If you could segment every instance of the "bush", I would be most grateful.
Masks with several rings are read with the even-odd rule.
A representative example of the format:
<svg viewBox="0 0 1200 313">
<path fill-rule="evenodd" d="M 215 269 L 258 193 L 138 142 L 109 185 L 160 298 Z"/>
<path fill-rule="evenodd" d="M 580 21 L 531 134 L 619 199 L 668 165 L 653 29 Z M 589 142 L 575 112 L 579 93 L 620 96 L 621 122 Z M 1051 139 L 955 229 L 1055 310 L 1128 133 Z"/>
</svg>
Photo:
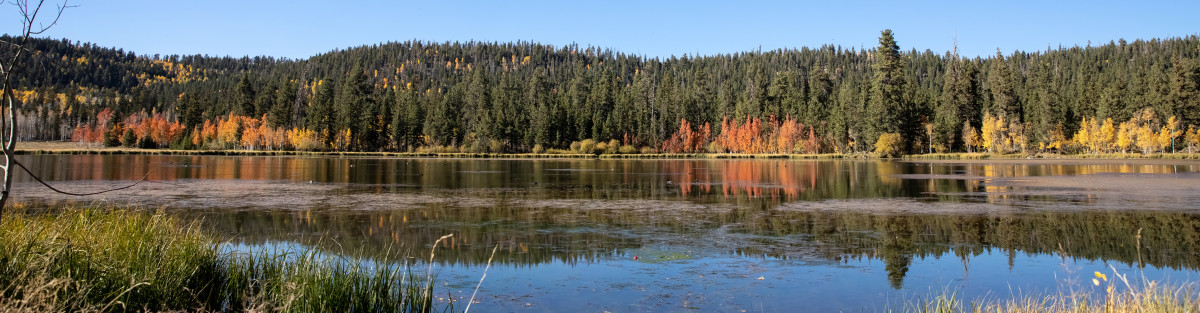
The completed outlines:
<svg viewBox="0 0 1200 313">
<path fill-rule="evenodd" d="M 545 152 L 545 148 L 540 144 L 535 144 L 531 151 L 534 154 L 540 154 L 544 152 Z"/>
<path fill-rule="evenodd" d="M 899 133 L 884 133 L 879 138 L 875 145 L 875 153 L 881 157 L 898 157 L 902 152 L 904 143 Z"/>
<path fill-rule="evenodd" d="M 640 149 L 640 153 L 643 154 L 657 154 L 658 152 L 658 150 L 652 147 L 648 146 L 645 146 Z"/>
<path fill-rule="evenodd" d="M 617 151 L 621 154 L 634 154 L 638 152 L 636 148 L 630 145 L 622 145 Z"/>
<path fill-rule="evenodd" d="M 579 149 L 575 152 L 583 154 L 595 154 L 597 144 L 595 140 L 591 139 L 585 139 L 579 143 Z"/>
<path fill-rule="evenodd" d="M 714 141 L 715 142 L 711 142 L 705 147 L 705 151 L 709 153 L 721 153 L 725 150 L 723 146 L 719 143 Z"/>
<path fill-rule="evenodd" d="M 501 153 L 505 152 L 505 148 L 506 144 L 503 142 L 499 140 L 498 140 L 493 139 L 489 140 L 488 148 L 490 153 Z"/>
<path fill-rule="evenodd" d="M 602 150 L 604 154 L 616 154 L 621 146 L 620 141 L 614 139 L 609 141 L 608 142 L 606 148 Z"/>
</svg>

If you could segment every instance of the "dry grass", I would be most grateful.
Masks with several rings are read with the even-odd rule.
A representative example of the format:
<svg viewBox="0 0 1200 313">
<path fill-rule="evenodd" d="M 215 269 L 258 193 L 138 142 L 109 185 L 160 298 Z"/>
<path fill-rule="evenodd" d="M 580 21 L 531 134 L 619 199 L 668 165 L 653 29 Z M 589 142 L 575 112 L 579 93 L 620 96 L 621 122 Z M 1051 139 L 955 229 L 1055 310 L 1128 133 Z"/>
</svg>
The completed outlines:
<svg viewBox="0 0 1200 313">
<path fill-rule="evenodd" d="M 963 312 L 1030 313 L 1040 312 L 1063 313 L 1111 313 L 1115 312 L 1146 313 L 1156 312 L 1171 313 L 1200 312 L 1200 292 L 1192 286 L 1170 286 L 1151 281 L 1140 284 L 1131 284 L 1124 275 L 1116 274 L 1114 269 L 1113 279 L 1109 281 L 1108 276 L 1097 272 L 1096 286 L 1104 289 L 1104 293 L 1094 294 L 1086 293 L 1068 294 L 1040 297 L 1022 297 L 977 303 L 966 303 L 954 294 L 943 294 L 926 301 L 909 303 L 905 305 L 903 312 L 938 313 Z"/>
</svg>

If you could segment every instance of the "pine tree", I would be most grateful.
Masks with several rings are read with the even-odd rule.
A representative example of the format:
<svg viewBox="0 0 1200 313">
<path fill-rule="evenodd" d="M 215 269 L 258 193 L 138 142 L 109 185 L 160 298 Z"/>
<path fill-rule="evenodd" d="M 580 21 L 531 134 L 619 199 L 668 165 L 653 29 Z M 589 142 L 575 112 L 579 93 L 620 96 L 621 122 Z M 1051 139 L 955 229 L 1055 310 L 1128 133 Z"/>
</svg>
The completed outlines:
<svg viewBox="0 0 1200 313">
<path fill-rule="evenodd" d="M 292 113 L 292 107 L 295 101 L 297 86 L 295 82 L 288 80 L 276 93 L 276 97 L 268 113 L 268 126 L 275 128 L 289 128 L 293 126 L 291 121 Z"/>
<path fill-rule="evenodd" d="M 351 149 L 357 149 L 363 144 L 361 141 L 363 133 L 370 129 L 371 124 L 364 116 L 364 112 L 371 112 L 375 102 L 371 99 L 373 87 L 368 79 L 366 72 L 362 64 L 358 62 L 346 76 L 342 83 L 341 90 L 335 97 L 335 108 L 336 116 L 334 128 L 337 132 L 349 132 L 349 144 Z"/>
<path fill-rule="evenodd" d="M 255 100 L 256 94 L 250 79 L 249 74 L 244 74 L 234 88 L 234 104 L 232 112 L 235 115 L 249 116 L 255 114 Z"/>
<path fill-rule="evenodd" d="M 1172 65 L 1170 85 L 1170 101 L 1172 106 L 1172 110 L 1168 112 L 1159 112 L 1163 114 L 1173 114 L 1179 118 L 1184 125 L 1200 125 L 1200 67 L 1195 60 L 1184 58 L 1176 54 L 1172 56 L 1171 61 Z"/>
<path fill-rule="evenodd" d="M 335 124 L 336 119 L 334 106 L 335 92 L 333 81 L 317 81 L 316 91 L 313 97 L 312 104 L 307 115 L 306 126 L 319 134 L 323 143 L 330 145 L 333 141 L 333 136 L 336 131 Z"/>
<path fill-rule="evenodd" d="M 462 140 L 463 135 L 462 131 L 460 110 L 462 110 L 464 93 L 462 84 L 451 87 L 434 108 L 429 113 L 429 118 L 425 120 L 425 132 L 429 137 L 432 145 L 444 145 L 451 146 L 459 144 Z"/>
<path fill-rule="evenodd" d="M 992 99 L 992 111 L 999 117 L 1008 120 L 1018 120 L 1021 118 L 1020 105 L 1018 101 L 1014 85 L 1013 75 L 1003 55 L 997 48 L 996 58 L 992 60 L 992 67 L 988 77 Z"/>
<path fill-rule="evenodd" d="M 875 52 L 874 75 L 871 86 L 871 93 L 868 111 L 869 122 L 864 129 L 863 139 L 872 146 L 882 133 L 900 133 L 906 142 L 915 139 L 918 134 L 914 111 L 905 100 L 906 75 L 904 61 L 900 55 L 899 48 L 890 29 L 881 32 L 879 46 Z"/>
</svg>

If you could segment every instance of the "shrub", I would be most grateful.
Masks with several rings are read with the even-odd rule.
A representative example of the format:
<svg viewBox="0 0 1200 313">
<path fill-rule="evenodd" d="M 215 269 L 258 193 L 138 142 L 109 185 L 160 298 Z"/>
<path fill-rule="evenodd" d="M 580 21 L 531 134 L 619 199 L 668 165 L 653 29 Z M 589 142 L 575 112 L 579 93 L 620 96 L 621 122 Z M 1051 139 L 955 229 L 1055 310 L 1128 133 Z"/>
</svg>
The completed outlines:
<svg viewBox="0 0 1200 313">
<path fill-rule="evenodd" d="M 583 154 L 594 154 L 596 149 L 597 144 L 595 140 L 591 139 L 586 139 L 579 143 L 579 149 L 575 152 Z"/>
<path fill-rule="evenodd" d="M 506 146 L 505 143 L 499 140 L 491 139 L 488 144 L 488 152 L 495 153 L 503 153 L 505 149 L 503 148 Z"/>
<path fill-rule="evenodd" d="M 597 154 L 605 154 L 605 153 L 608 149 L 608 144 L 605 142 L 601 142 L 597 143 L 594 149 L 595 150 L 590 153 Z"/>
<path fill-rule="evenodd" d="M 540 144 L 535 144 L 531 151 L 534 154 L 540 154 L 544 152 L 545 152 L 545 148 Z"/>
<path fill-rule="evenodd" d="M 634 154 L 638 152 L 636 148 L 630 145 L 622 145 L 617 151 L 621 154 Z"/>
<path fill-rule="evenodd" d="M 721 153 L 725 150 L 723 146 L 719 143 L 714 141 L 706 145 L 705 150 L 706 152 L 711 153 Z"/>
<path fill-rule="evenodd" d="M 898 157 L 902 152 L 904 143 L 899 133 L 883 133 L 879 138 L 875 145 L 875 151 L 878 156 L 883 157 Z"/>
</svg>

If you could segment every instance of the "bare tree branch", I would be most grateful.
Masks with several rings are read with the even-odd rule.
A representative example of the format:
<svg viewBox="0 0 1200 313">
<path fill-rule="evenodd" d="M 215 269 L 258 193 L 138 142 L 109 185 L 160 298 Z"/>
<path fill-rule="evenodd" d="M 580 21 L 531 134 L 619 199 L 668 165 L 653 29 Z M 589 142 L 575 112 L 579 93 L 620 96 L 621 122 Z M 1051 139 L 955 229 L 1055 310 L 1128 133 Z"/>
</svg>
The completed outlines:
<svg viewBox="0 0 1200 313">
<path fill-rule="evenodd" d="M 13 164 L 17 165 L 32 175 L 32 173 L 15 159 L 16 131 L 16 104 L 12 83 L 14 70 L 23 53 L 28 51 L 32 56 L 33 52 L 25 48 L 31 36 L 41 34 L 57 24 L 63 13 L 69 6 L 67 0 L 63 0 L 62 5 L 58 5 L 54 20 L 47 24 L 39 24 L 40 28 L 35 31 L 34 24 L 46 1 L 38 0 L 36 6 L 32 6 L 29 0 L 14 0 L 9 3 L 17 7 L 18 12 L 22 15 L 22 31 L 16 43 L 5 41 L 11 49 L 11 54 L 0 57 L 0 73 L 2 86 L 0 90 L 3 94 L 0 104 L 0 149 L 4 153 L 0 157 L 0 167 L 3 171 L 3 189 L 0 189 L 0 219 L 2 219 L 5 205 L 11 194 L 13 181 Z M 34 174 L 35 179 L 56 192 L 72 195 L 87 195 L 65 192 L 54 188 L 47 184 Z M 5 56 L 9 59 L 3 60 Z"/>
<path fill-rule="evenodd" d="M 149 171 L 139 180 L 130 185 L 95 192 L 83 193 L 75 193 L 61 190 L 52 186 L 39 177 L 21 163 L 14 159 L 13 163 L 19 167 L 38 182 L 44 186 L 58 193 L 73 196 L 90 196 L 127 189 L 134 187 L 143 182 L 148 181 L 148 177 L 156 170 L 154 168 Z"/>
</svg>

